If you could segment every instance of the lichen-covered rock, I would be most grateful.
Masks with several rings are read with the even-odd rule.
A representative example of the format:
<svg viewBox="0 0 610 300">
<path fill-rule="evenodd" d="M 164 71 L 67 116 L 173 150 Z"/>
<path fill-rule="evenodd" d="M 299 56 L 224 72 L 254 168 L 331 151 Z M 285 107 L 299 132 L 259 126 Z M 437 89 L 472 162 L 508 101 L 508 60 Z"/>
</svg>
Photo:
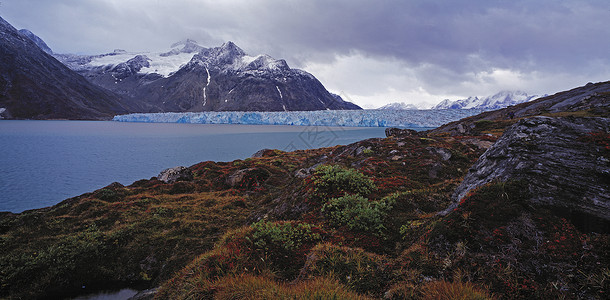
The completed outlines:
<svg viewBox="0 0 610 300">
<path fill-rule="evenodd" d="M 610 118 L 565 118 L 535 117 L 523 120 L 509 128 L 501 138 L 489 149 L 485 152 L 471 169 L 453 195 L 454 203 L 446 212 L 456 207 L 458 202 L 472 190 L 492 181 L 525 180 L 532 196 L 533 204 L 551 207 L 555 212 L 569 218 L 583 230 L 606 231 L 610 230 L 610 150 L 609 146 Z"/>
<path fill-rule="evenodd" d="M 190 169 L 183 166 L 179 166 L 177 167 L 169 168 L 162 171 L 157 177 L 161 181 L 168 183 L 173 183 L 177 181 L 189 181 L 193 180 L 193 175 Z"/>
</svg>

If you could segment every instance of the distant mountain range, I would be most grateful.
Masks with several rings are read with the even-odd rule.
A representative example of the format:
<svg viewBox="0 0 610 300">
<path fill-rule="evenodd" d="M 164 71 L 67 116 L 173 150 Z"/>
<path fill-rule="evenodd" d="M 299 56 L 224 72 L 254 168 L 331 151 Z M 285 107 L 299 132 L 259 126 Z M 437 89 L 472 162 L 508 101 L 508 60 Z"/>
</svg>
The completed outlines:
<svg viewBox="0 0 610 300">
<path fill-rule="evenodd" d="M 533 100 L 548 95 L 528 95 L 527 93 L 520 91 L 503 91 L 491 96 L 481 98 L 474 96 L 460 100 L 453 100 L 445 99 L 430 109 L 470 109 L 493 110 L 499 109 Z M 384 110 L 414 110 L 419 109 L 417 106 L 403 102 L 394 102 L 378 108 Z"/>
<path fill-rule="evenodd" d="M 448 99 L 445 99 L 431 109 L 477 109 L 494 110 L 529 101 L 545 96 L 533 95 L 528 95 L 527 93 L 520 91 L 503 91 L 494 95 L 482 98 L 474 97 L 470 97 L 466 99 L 452 101 Z"/>
<path fill-rule="evenodd" d="M 225 43 L 219 47 L 207 48 L 190 39 L 173 44 L 168 51 L 155 53 L 149 52 L 129 52 L 118 49 L 110 53 L 93 55 L 57 54 L 41 39 L 27 29 L 17 31 L 9 24 L 0 18 L 0 29 L 5 37 L 2 42 L 2 65 L 3 75 L 0 79 L 0 118 L 36 118 L 105 119 L 117 114 L 129 113 L 229 111 L 297 111 L 362 109 L 356 105 L 328 92 L 314 76 L 304 71 L 290 68 L 286 61 L 265 55 L 250 56 L 232 42 Z M 445 99 L 431 109 L 475 109 L 494 110 L 529 101 L 541 97 L 518 91 L 505 91 L 483 98 L 473 97 L 453 101 Z M 395 102 L 378 108 L 384 110 L 410 110 L 419 109 L 415 105 Z M 58 60 L 70 69 L 62 66 Z"/>
</svg>

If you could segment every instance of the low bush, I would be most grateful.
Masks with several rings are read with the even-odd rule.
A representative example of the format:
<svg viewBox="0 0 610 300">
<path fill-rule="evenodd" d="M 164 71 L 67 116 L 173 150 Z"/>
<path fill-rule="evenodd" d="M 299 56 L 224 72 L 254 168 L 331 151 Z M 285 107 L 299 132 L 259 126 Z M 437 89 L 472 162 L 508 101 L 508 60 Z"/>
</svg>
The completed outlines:
<svg viewBox="0 0 610 300">
<path fill-rule="evenodd" d="M 322 165 L 315 169 L 314 175 L 311 180 L 312 182 L 314 194 L 322 199 L 341 197 L 347 194 L 356 194 L 366 196 L 377 189 L 373 181 L 358 171 L 353 169 L 347 169 L 337 165 Z"/>
<path fill-rule="evenodd" d="M 318 228 L 307 223 L 287 222 L 274 222 L 261 221 L 252 224 L 253 232 L 245 238 L 250 241 L 257 257 L 262 261 L 268 262 L 270 266 L 281 278 L 292 279 L 296 276 L 306 260 L 306 255 L 314 245 L 320 241 L 322 237 L 322 231 Z"/>
<path fill-rule="evenodd" d="M 394 203 L 391 198 L 387 198 L 377 201 L 371 201 L 359 195 L 347 195 L 337 198 L 333 198 L 323 205 L 322 210 L 332 225 L 338 227 L 343 226 L 347 226 L 350 230 L 366 232 L 370 232 L 378 236 L 382 236 L 385 230 L 384 221 L 389 211 Z"/>
<path fill-rule="evenodd" d="M 251 225 L 254 230 L 251 237 L 254 245 L 259 249 L 267 251 L 271 251 L 275 248 L 281 248 L 288 251 L 299 249 L 304 244 L 309 244 L 314 243 L 320 240 L 321 236 L 318 229 L 311 225 L 306 223 L 286 222 L 269 222 L 262 220 Z"/>
</svg>

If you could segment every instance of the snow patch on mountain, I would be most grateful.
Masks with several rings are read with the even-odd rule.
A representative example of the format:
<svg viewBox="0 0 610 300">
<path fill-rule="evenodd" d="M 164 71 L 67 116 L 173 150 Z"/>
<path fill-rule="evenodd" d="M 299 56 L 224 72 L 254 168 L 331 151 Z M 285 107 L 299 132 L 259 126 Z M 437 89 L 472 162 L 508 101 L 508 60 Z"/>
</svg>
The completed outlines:
<svg viewBox="0 0 610 300">
<path fill-rule="evenodd" d="M 165 77 L 169 76 L 177 71 L 189 62 L 195 54 L 193 53 L 181 53 L 169 56 L 162 56 L 161 53 L 154 53 L 146 52 L 142 53 L 126 52 L 117 54 L 96 56 L 92 58 L 90 62 L 81 66 L 84 68 L 91 68 L 105 66 L 114 66 L 127 61 L 139 55 L 146 55 L 150 60 L 150 66 L 142 68 L 139 72 L 144 74 L 155 73 L 159 74 Z"/>
</svg>

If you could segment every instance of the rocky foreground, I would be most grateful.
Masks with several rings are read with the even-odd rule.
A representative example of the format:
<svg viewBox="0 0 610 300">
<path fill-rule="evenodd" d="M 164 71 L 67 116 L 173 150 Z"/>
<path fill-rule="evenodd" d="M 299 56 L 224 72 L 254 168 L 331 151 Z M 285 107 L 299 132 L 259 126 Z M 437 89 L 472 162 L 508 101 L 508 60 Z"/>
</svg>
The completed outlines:
<svg viewBox="0 0 610 300">
<path fill-rule="evenodd" d="M 389 299 L 561 299 L 606 299 L 610 289 L 610 199 L 608 190 L 610 163 L 610 83 L 599 83 L 534 101 L 528 104 L 468 118 L 428 132 L 388 129 L 387 138 L 365 140 L 351 145 L 292 152 L 265 149 L 249 159 L 226 162 L 203 162 L 190 167 L 172 169 L 148 180 L 140 180 L 127 187 L 117 184 L 64 201 L 53 207 L 0 216 L 0 298 L 52 298 L 79 294 L 101 288 L 129 286 L 152 289 L 140 298 L 175 299 L 247 299 L 251 298 L 354 299 L 382 298 Z M 571 104 L 557 111 L 552 108 L 569 100 Z"/>
</svg>

